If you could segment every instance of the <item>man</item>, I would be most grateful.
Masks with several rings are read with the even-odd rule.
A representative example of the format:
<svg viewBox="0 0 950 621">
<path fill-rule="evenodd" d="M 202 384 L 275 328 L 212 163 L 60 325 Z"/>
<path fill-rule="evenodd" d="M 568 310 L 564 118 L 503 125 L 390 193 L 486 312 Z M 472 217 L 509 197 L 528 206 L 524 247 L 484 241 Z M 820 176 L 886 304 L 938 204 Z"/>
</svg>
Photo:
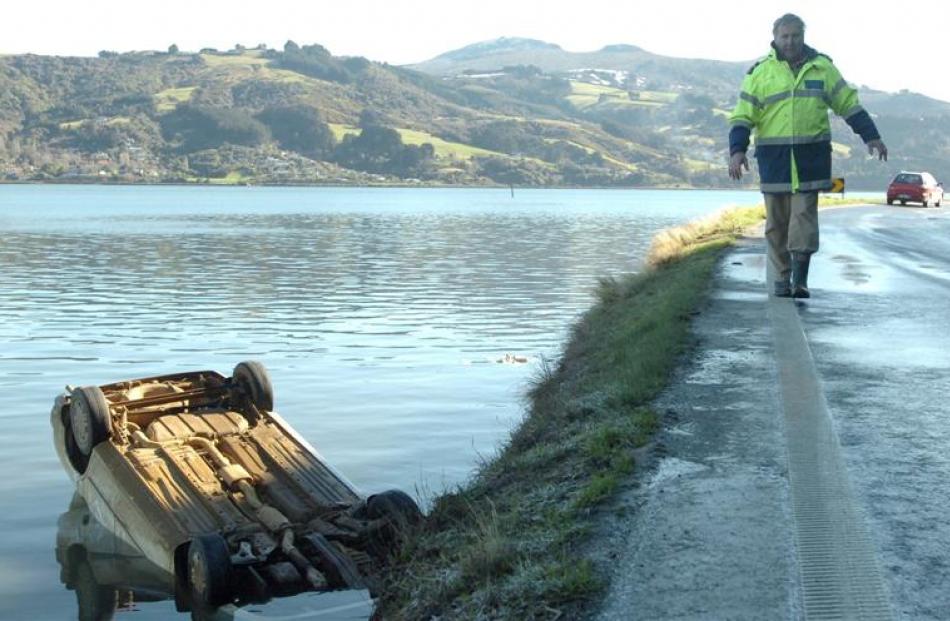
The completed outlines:
<svg viewBox="0 0 950 621">
<path fill-rule="evenodd" d="M 756 132 L 756 156 L 767 211 L 766 232 L 769 272 L 775 296 L 809 298 L 807 279 L 811 254 L 817 251 L 819 242 L 817 214 L 818 191 L 831 188 L 831 137 L 827 109 L 842 117 L 863 140 L 871 153 L 886 161 L 887 150 L 870 116 L 860 105 L 856 91 L 845 82 L 829 57 L 817 52 L 804 43 L 805 24 L 797 15 L 785 14 L 774 23 L 772 50 L 749 70 L 742 84 L 738 102 L 731 116 L 729 175 L 738 181 L 749 167 L 746 155 L 752 129 Z"/>
</svg>

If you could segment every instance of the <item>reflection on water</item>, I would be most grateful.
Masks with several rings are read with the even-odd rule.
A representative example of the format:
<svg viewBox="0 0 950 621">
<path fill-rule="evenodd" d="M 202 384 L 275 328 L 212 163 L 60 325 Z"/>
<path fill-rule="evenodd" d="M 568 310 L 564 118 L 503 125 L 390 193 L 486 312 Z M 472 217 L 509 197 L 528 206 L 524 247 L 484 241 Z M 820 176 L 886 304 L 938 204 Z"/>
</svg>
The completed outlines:
<svg viewBox="0 0 950 621">
<path fill-rule="evenodd" d="M 0 542 L 0 617 L 60 618 L 73 604 L 57 582 L 49 548 L 56 517 L 72 491 L 53 454 L 48 421 L 49 406 L 65 384 L 99 384 L 120 379 L 207 368 L 228 372 L 238 360 L 260 358 L 272 374 L 278 411 L 332 463 L 365 492 L 400 487 L 424 495 L 464 481 L 479 458 L 490 453 L 522 416 L 520 396 L 540 357 L 554 355 L 572 319 L 588 306 L 596 276 L 636 270 L 654 231 L 733 203 L 754 203 L 756 194 L 704 192 L 517 191 L 513 200 L 506 190 L 391 190 L 292 188 L 181 188 L 0 186 L 0 468 L 22 476 L 0 479 L 0 532 L 18 535 Z M 529 359 L 527 364 L 504 364 L 506 354 Z"/>
<path fill-rule="evenodd" d="M 141 603 L 167 600 L 173 597 L 174 578 L 147 560 L 141 551 L 115 536 L 91 514 L 84 500 L 77 492 L 71 500 L 67 511 L 59 516 L 56 540 L 55 557 L 60 567 L 60 580 L 65 588 L 75 592 L 77 614 L 72 616 L 93 621 L 101 621 L 112 619 L 117 610 L 124 612 L 138 611 Z M 175 615 L 173 607 L 151 607 L 151 610 L 171 616 Z"/>
<path fill-rule="evenodd" d="M 125 613 L 135 613 L 135 618 L 143 621 L 173 618 L 177 616 L 174 600 L 174 577 L 148 560 L 143 552 L 131 543 L 116 536 L 110 528 L 96 520 L 78 492 L 73 497 L 66 512 L 59 516 L 55 545 L 55 557 L 60 567 L 60 581 L 65 588 L 75 593 L 75 614 L 63 613 L 62 618 L 78 618 L 84 621 L 108 621 Z M 287 598 L 276 598 L 261 604 L 229 605 L 210 611 L 191 611 L 191 618 L 201 621 L 223 621 L 238 618 L 248 621 L 274 619 L 326 619 L 335 621 L 366 620 L 371 616 L 374 606 L 368 592 L 364 589 L 318 593 L 310 592 Z"/>
</svg>

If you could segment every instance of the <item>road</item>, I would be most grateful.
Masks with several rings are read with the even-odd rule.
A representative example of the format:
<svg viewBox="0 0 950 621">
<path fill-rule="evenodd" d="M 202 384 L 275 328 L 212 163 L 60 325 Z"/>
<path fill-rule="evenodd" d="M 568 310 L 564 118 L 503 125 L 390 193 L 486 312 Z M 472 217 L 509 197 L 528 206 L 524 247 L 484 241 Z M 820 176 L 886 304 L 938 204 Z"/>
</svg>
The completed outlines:
<svg viewBox="0 0 950 621">
<path fill-rule="evenodd" d="M 602 524 L 600 554 L 613 560 L 615 571 L 609 591 L 592 619 L 797 619 L 849 618 L 947 619 L 950 613 L 950 426 L 950 209 L 869 206 L 822 211 L 821 251 L 813 259 L 810 300 L 796 302 L 766 297 L 763 239 L 750 237 L 725 258 L 717 273 L 711 302 L 695 320 L 696 350 L 657 403 L 665 422 L 647 480 L 630 488 Z"/>
</svg>

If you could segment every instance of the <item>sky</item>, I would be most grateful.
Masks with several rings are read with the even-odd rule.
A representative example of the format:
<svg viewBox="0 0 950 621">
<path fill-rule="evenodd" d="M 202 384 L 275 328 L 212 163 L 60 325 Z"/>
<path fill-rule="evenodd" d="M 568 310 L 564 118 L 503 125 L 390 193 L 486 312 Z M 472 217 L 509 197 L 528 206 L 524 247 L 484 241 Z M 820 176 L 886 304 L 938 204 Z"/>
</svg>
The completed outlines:
<svg viewBox="0 0 950 621">
<path fill-rule="evenodd" d="M 157 3 L 132 0 L 34 0 L 5 2 L 0 20 L 0 54 L 95 55 L 100 51 L 165 50 L 174 43 L 184 52 L 210 47 L 226 50 L 237 44 L 281 48 L 288 39 L 300 44 L 320 43 L 336 55 L 352 55 L 395 64 L 419 62 L 472 43 L 503 37 L 526 37 L 554 43 L 569 51 L 593 51 L 609 44 L 631 44 L 663 55 L 750 62 L 767 53 L 773 20 L 787 11 L 797 13 L 806 23 L 806 43 L 832 57 L 848 82 L 888 91 L 907 89 L 950 102 L 950 73 L 942 68 L 950 27 L 950 3 L 931 0 L 878 1 L 824 0 L 715 2 L 695 0 L 573 0 L 333 0 L 163 0 Z"/>
</svg>

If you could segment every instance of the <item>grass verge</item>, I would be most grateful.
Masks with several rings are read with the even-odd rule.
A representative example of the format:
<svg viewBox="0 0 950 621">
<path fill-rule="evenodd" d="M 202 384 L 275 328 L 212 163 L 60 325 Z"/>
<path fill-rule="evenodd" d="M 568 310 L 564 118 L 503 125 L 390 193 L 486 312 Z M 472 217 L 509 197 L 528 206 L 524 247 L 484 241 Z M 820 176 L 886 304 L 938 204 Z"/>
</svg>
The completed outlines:
<svg viewBox="0 0 950 621">
<path fill-rule="evenodd" d="M 605 572 L 584 555 L 584 544 L 598 508 L 612 497 L 636 472 L 638 450 L 648 444 L 659 425 L 659 416 L 651 408 L 652 401 L 666 385 L 680 355 L 689 345 L 689 320 L 705 300 L 711 275 L 720 254 L 745 230 L 765 218 L 763 206 L 732 210 L 656 235 L 646 268 L 641 274 L 600 280 L 595 305 L 576 322 L 560 361 L 543 363 L 528 395 L 529 413 L 495 460 L 485 464 L 468 485 L 436 498 L 424 528 L 409 538 L 387 574 L 379 611 L 384 619 L 568 619 L 603 590 Z"/>
</svg>

